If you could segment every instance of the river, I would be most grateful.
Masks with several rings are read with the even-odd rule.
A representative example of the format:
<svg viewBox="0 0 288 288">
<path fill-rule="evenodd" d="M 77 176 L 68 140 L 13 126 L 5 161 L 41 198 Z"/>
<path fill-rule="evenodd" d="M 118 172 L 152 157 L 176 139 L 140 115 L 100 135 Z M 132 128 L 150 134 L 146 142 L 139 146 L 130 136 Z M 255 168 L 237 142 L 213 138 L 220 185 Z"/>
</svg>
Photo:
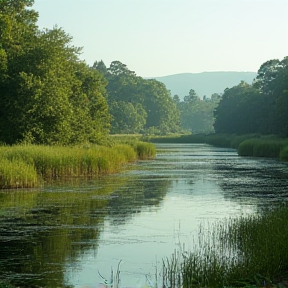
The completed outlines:
<svg viewBox="0 0 288 288">
<path fill-rule="evenodd" d="M 97 180 L 85 180 L 75 179 L 61 183 L 46 184 L 41 189 L 0 191 L 0 279 L 7 279 L 23 287 L 94 287 L 105 278 L 110 279 L 111 266 L 116 268 L 120 261 L 121 287 L 143 287 L 147 274 L 152 280 L 156 273 L 161 274 L 162 259 L 169 256 L 185 244 L 185 249 L 189 250 L 202 222 L 211 223 L 223 219 L 264 212 L 280 202 L 286 202 L 288 197 L 288 165 L 273 159 L 239 157 L 234 149 L 217 148 L 206 144 L 156 144 L 157 155 L 155 160 L 139 161 L 120 174 L 107 176 Z"/>
</svg>

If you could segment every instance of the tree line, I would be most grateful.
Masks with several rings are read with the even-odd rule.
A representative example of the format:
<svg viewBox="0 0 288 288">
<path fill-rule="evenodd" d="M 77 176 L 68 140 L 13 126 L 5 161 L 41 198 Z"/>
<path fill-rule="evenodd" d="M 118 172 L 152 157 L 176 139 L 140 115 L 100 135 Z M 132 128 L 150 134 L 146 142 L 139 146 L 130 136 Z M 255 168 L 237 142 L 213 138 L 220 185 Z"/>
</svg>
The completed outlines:
<svg viewBox="0 0 288 288">
<path fill-rule="evenodd" d="M 172 96 L 164 84 L 154 79 L 144 79 L 119 61 L 113 61 L 109 67 L 102 61 L 96 61 L 91 67 L 79 58 L 81 49 L 72 45 L 72 37 L 56 26 L 51 29 L 40 30 L 36 23 L 40 15 L 32 8 L 34 0 L 1 0 L 0 6 L 0 142 L 8 144 L 20 143 L 51 144 L 67 145 L 86 142 L 99 143 L 110 133 L 133 133 L 166 134 L 187 131 L 194 133 L 255 133 L 288 135 L 288 99 L 287 95 L 288 59 L 268 61 L 261 66 L 253 85 L 242 82 L 237 86 L 226 89 L 222 95 L 216 94 L 201 99 L 192 88 L 182 102 L 177 95 Z"/>
<path fill-rule="evenodd" d="M 225 90 L 217 107 L 214 114 L 215 118 L 214 128 L 216 133 L 224 133 L 247 134 L 252 133 L 269 134 L 273 134 L 284 137 L 288 137 L 288 56 L 281 60 L 275 59 L 267 61 L 261 65 L 254 81 L 251 86 L 243 81 L 236 86 Z"/>
<path fill-rule="evenodd" d="M 113 61 L 108 69 L 102 61 L 96 62 L 91 68 L 79 58 L 82 49 L 72 46 L 72 37 L 56 26 L 51 29 L 40 30 L 37 25 L 38 13 L 32 9 L 34 1 L 28 0 L 2 0 L 0 6 L 0 143 L 12 144 L 21 142 L 43 144 L 72 144 L 86 142 L 98 143 L 110 133 L 140 133 L 144 132 L 164 134 L 179 131 L 180 127 L 179 112 L 164 84 L 155 80 L 147 80 L 138 76 L 119 61 Z"/>
<path fill-rule="evenodd" d="M 213 93 L 210 98 L 204 96 L 202 100 L 197 94 L 194 89 L 190 89 L 189 94 L 184 97 L 183 101 L 181 101 L 178 95 L 174 95 L 173 99 L 177 106 L 180 112 L 180 116 L 181 128 L 185 131 L 189 131 L 196 134 L 201 133 L 214 133 L 214 126 L 213 128 L 214 121 L 214 110 L 217 106 L 221 97 L 221 95 L 217 93 Z"/>
<path fill-rule="evenodd" d="M 113 61 L 108 68 L 105 64 L 102 60 L 93 64 L 92 69 L 100 72 L 107 81 L 107 101 L 112 118 L 111 125 L 111 133 L 139 133 L 162 134 L 180 132 L 180 113 L 169 92 L 164 84 L 154 79 L 144 79 L 136 74 L 134 71 L 130 71 L 127 66 L 119 61 Z"/>
</svg>

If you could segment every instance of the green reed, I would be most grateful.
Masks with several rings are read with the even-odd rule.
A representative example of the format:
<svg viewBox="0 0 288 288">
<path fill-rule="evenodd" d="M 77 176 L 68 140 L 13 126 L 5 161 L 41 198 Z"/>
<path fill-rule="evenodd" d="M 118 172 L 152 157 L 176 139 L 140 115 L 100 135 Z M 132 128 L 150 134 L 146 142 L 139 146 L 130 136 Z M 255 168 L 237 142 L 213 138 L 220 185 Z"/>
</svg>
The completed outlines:
<svg viewBox="0 0 288 288">
<path fill-rule="evenodd" d="M 283 161 L 288 161 L 288 143 L 280 152 L 280 159 Z"/>
<path fill-rule="evenodd" d="M 0 188 L 4 189 L 7 188 L 18 188 L 22 187 L 23 188 L 34 187 L 38 185 L 38 176 L 36 171 L 33 165 L 28 164 L 20 159 L 13 159 L 9 160 L 0 158 Z"/>
<path fill-rule="evenodd" d="M 146 159 L 150 159 L 155 157 L 156 153 L 156 149 L 154 145 L 150 143 L 146 142 L 136 141 L 134 141 L 129 143 L 134 149 L 137 155 L 138 159 L 142 159 L 140 160 Z"/>
<path fill-rule="evenodd" d="M 267 157 L 271 157 L 278 158 L 280 155 L 281 150 L 287 145 L 287 139 L 274 138 L 274 139 L 265 138 L 257 139 L 253 138 L 255 139 L 252 139 L 246 140 L 241 143 L 238 148 L 238 154 L 241 156 Z"/>
<path fill-rule="evenodd" d="M 268 211 L 264 214 L 220 221 L 207 228 L 200 227 L 197 239 L 193 241 L 194 244 L 192 250 L 188 252 L 174 253 L 171 258 L 163 261 L 163 286 L 172 288 L 185 287 L 250 287 L 272 287 L 281 281 L 281 275 L 287 275 L 288 269 L 288 207 L 279 207 L 274 210 Z"/>
<path fill-rule="evenodd" d="M 116 135 L 110 136 L 111 142 L 109 142 L 114 144 L 114 145 L 118 144 L 116 145 L 122 144 L 132 146 L 135 151 L 137 155 L 137 158 L 142 160 L 154 158 L 156 154 L 156 149 L 154 145 L 153 144 L 146 141 L 141 141 L 139 140 L 144 138 L 140 135 L 134 134 L 136 135 L 129 135 L 126 137 L 122 135 Z"/>
<path fill-rule="evenodd" d="M 56 179 L 60 177 L 76 177 L 83 176 L 87 177 L 96 176 L 113 173 L 120 171 L 124 165 L 137 159 L 151 158 L 155 156 L 155 148 L 152 144 L 135 141 L 130 144 L 116 144 L 111 147 L 106 146 L 86 145 L 75 147 L 50 146 L 32 145 L 24 145 L 6 146 L 0 147 L 0 188 L 34 187 L 41 184 L 41 179 Z"/>
<path fill-rule="evenodd" d="M 219 147 L 224 147 L 237 149 L 240 156 L 268 157 L 280 158 L 281 160 L 288 161 L 288 141 L 287 137 L 286 139 L 278 138 L 274 135 L 246 134 L 248 135 L 224 134 L 215 134 L 195 134 L 175 136 L 175 135 L 163 137 L 157 137 L 149 139 L 151 142 L 162 143 L 204 143 Z"/>
<path fill-rule="evenodd" d="M 260 137 L 259 135 L 255 134 L 239 135 L 231 134 L 216 133 L 213 133 L 209 134 L 196 134 L 176 135 L 161 137 L 151 137 L 150 140 L 151 142 L 162 143 L 204 143 L 219 147 L 222 147 L 233 148 L 237 149 L 240 143 L 247 139 L 255 138 Z"/>
</svg>

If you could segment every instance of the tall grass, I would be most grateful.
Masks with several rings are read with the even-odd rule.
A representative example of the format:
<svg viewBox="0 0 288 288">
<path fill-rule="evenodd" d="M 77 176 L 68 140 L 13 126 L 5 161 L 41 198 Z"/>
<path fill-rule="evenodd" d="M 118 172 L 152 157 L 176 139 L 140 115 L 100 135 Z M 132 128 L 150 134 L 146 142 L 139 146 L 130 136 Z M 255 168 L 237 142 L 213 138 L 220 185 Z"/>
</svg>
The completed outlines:
<svg viewBox="0 0 288 288">
<path fill-rule="evenodd" d="M 21 187 L 24 188 L 28 188 L 34 187 L 38 185 L 38 176 L 34 167 L 34 166 L 26 163 L 20 159 L 10 159 L 12 160 L 4 159 L 0 159 L 0 188 L 17 188 Z"/>
<path fill-rule="evenodd" d="M 112 147 L 91 145 L 87 145 L 79 147 L 67 147 L 28 145 L 17 145 L 9 147 L 7 146 L 0 147 L 0 188 L 31 187 L 37 186 L 41 183 L 41 179 L 49 180 L 50 179 L 56 179 L 60 177 L 96 176 L 118 172 L 124 165 L 137 159 L 151 158 L 155 156 L 155 148 L 151 143 L 131 142 L 131 144 L 116 144 Z"/>
<path fill-rule="evenodd" d="M 143 160 L 144 159 L 150 159 L 155 157 L 156 153 L 156 149 L 154 145 L 150 143 L 137 141 L 133 141 L 128 144 L 132 146 L 136 153 L 138 158 L 139 159 Z"/>
<path fill-rule="evenodd" d="M 276 284 L 280 282 L 283 275 L 287 275 L 288 269 L 288 207 L 280 207 L 265 214 L 245 217 L 218 222 L 211 227 L 205 230 L 202 228 L 198 235 L 198 239 L 195 243 L 193 251 L 182 253 L 176 257 L 174 252 L 171 258 L 163 262 L 163 271 L 165 276 L 163 280 L 166 287 L 177 288 L 182 285 L 184 288 L 193 287 L 271 287 L 272 283 Z"/>
<path fill-rule="evenodd" d="M 259 135 L 255 134 L 244 135 L 226 134 L 218 134 L 214 133 L 212 134 L 195 134 L 175 136 L 171 136 L 150 138 L 151 143 L 152 142 L 159 143 L 204 143 L 212 145 L 219 147 L 233 148 L 237 149 L 237 148 L 241 142 L 247 139 L 260 137 Z"/>
<path fill-rule="evenodd" d="M 238 148 L 238 154 L 241 156 L 245 156 L 264 157 L 270 157 L 279 158 L 281 150 L 285 147 L 288 143 L 287 139 L 268 139 L 262 138 L 260 139 L 252 139 L 246 140 L 241 143 L 240 144 Z"/>
<path fill-rule="evenodd" d="M 288 143 L 280 152 L 280 159 L 283 161 L 288 161 Z"/>
<path fill-rule="evenodd" d="M 218 134 L 194 134 L 178 136 L 155 137 L 150 138 L 150 142 L 161 143 L 204 143 L 219 147 L 233 148 L 238 150 L 238 154 L 241 156 L 268 157 L 280 158 L 281 160 L 288 161 L 288 141 L 287 137 L 286 139 L 279 138 L 274 135 L 246 134 L 248 135 L 222 134 Z"/>
</svg>

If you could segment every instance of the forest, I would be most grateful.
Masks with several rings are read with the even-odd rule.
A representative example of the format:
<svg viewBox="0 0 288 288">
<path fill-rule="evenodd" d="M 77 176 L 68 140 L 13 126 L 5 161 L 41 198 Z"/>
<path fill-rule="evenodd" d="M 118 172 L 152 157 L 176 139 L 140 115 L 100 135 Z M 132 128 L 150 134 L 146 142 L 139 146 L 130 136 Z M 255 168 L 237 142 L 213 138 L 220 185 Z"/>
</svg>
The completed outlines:
<svg viewBox="0 0 288 288">
<path fill-rule="evenodd" d="M 200 99 L 192 87 L 181 102 L 178 95 L 172 95 L 163 83 L 154 79 L 143 79 L 118 60 L 113 62 L 108 66 L 101 60 L 94 63 L 91 67 L 79 58 L 81 49 L 72 45 L 72 37 L 61 28 L 56 26 L 51 29 L 40 30 L 37 25 L 38 13 L 32 9 L 33 1 L 27 0 L 0 1 L 0 143 L 11 145 L 17 143 L 57 145 L 66 145 L 89 142 L 100 143 L 109 134 L 139 134 L 165 135 L 173 133 L 224 133 L 245 134 L 250 133 L 273 134 L 281 136 L 288 136 L 288 56 L 282 60 L 272 59 L 262 64 L 252 85 L 242 82 L 232 88 L 228 88 L 221 94 L 214 93 L 209 97 Z"/>
<path fill-rule="evenodd" d="M 288 56 L 281 61 L 277 59 L 269 60 L 262 64 L 252 85 L 242 82 L 236 86 L 229 89 L 225 89 L 224 93 L 219 104 L 215 110 L 215 120 L 214 127 L 216 132 L 244 134 L 254 133 L 267 134 L 273 134 L 284 137 L 288 137 Z"/>
</svg>

